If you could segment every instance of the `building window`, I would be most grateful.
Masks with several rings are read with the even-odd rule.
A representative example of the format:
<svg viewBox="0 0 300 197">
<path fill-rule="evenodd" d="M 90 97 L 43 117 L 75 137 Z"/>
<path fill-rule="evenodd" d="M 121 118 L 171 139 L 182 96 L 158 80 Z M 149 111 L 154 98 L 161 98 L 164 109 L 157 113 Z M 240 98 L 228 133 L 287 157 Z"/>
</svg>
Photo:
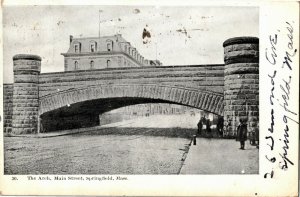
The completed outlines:
<svg viewBox="0 0 300 197">
<path fill-rule="evenodd" d="M 81 49 L 81 43 L 77 42 L 75 43 L 74 44 L 74 49 L 75 53 L 80 53 Z"/>
<path fill-rule="evenodd" d="M 97 50 L 97 42 L 93 40 L 92 40 L 89 42 L 90 52 L 96 52 Z"/>
<path fill-rule="evenodd" d="M 78 62 L 76 61 L 74 62 L 75 70 L 78 70 Z"/>
<path fill-rule="evenodd" d="M 76 44 L 74 45 L 75 49 L 75 53 L 79 53 L 79 44 Z"/>
<path fill-rule="evenodd" d="M 96 50 L 95 51 L 96 46 L 95 48 L 95 43 L 91 43 L 90 46 L 90 50 L 91 52 L 95 52 Z"/>
<path fill-rule="evenodd" d="M 107 46 L 107 51 L 113 51 L 113 41 L 111 40 L 106 40 Z"/>
<path fill-rule="evenodd" d="M 125 44 L 125 52 L 127 52 L 127 46 Z"/>
<path fill-rule="evenodd" d="M 111 43 L 107 43 L 107 51 L 111 51 L 112 50 L 112 46 Z"/>
<path fill-rule="evenodd" d="M 111 61 L 109 60 L 107 60 L 107 68 L 109 68 L 111 63 Z"/>
<path fill-rule="evenodd" d="M 92 61 L 94 60 L 90 61 L 90 68 L 93 69 L 94 69 L 94 61 Z"/>
</svg>

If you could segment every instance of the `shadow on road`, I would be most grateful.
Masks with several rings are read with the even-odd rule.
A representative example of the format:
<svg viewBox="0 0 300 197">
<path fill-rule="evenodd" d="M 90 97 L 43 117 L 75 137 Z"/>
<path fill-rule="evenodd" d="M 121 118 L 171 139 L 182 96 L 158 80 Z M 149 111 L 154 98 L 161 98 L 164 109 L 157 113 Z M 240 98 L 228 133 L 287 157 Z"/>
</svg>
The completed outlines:
<svg viewBox="0 0 300 197">
<path fill-rule="evenodd" d="M 176 127 L 176 128 L 154 128 L 149 127 L 145 128 L 139 127 L 125 127 L 115 128 L 112 127 L 108 128 L 104 128 L 96 130 L 92 130 L 87 132 L 75 134 L 79 136 L 82 135 L 131 135 L 135 135 L 156 136 L 162 136 L 173 137 L 190 138 L 194 135 L 196 134 L 196 129 L 180 128 Z"/>
</svg>

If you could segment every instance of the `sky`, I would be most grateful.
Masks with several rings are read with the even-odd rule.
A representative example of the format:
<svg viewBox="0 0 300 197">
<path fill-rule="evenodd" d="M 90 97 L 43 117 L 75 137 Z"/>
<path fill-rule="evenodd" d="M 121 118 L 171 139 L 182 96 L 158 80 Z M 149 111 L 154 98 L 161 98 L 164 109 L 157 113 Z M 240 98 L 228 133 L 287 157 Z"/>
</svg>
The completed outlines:
<svg viewBox="0 0 300 197">
<path fill-rule="evenodd" d="M 100 36 L 107 36 L 121 34 L 129 42 L 147 59 L 158 59 L 165 65 L 178 65 L 223 64 L 223 49 L 222 44 L 226 39 L 239 36 L 259 36 L 259 7 L 199 7 L 195 6 L 191 7 L 183 6 L 179 7 L 149 6 L 7 6 L 3 8 L 3 61 L 4 83 L 13 83 L 13 66 L 12 57 L 16 54 L 34 54 L 42 57 L 42 65 L 41 72 L 59 72 L 64 70 L 64 60 L 61 53 L 67 52 L 69 45 L 69 36 L 80 37 L 97 37 L 99 33 L 99 20 L 100 22 Z M 142 35 L 144 27 L 150 32 L 151 36 L 147 45 L 143 43 Z"/>
</svg>

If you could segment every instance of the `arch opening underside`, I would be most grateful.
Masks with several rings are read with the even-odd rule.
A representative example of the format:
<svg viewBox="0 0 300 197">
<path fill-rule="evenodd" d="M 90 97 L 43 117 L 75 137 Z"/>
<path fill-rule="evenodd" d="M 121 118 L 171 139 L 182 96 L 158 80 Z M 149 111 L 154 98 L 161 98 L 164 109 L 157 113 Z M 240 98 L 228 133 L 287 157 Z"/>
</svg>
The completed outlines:
<svg viewBox="0 0 300 197">
<path fill-rule="evenodd" d="M 157 99 L 133 98 L 112 98 L 108 99 L 102 99 L 92 100 L 76 103 L 69 106 L 65 106 L 45 113 L 40 116 L 41 122 L 43 128 L 41 132 L 46 132 L 62 130 L 98 126 L 100 125 L 99 116 L 104 113 L 116 109 L 132 105 L 152 103 L 162 103 L 177 104 L 175 103 L 169 102 Z"/>
<path fill-rule="evenodd" d="M 91 87 L 55 93 L 41 98 L 40 101 L 40 132 L 46 132 L 78 128 L 97 126 L 100 124 L 99 119 L 99 115 L 112 110 L 123 107 L 137 104 L 156 103 L 165 103 L 182 105 L 206 111 L 218 115 L 223 115 L 223 95 L 207 92 L 201 92 L 189 89 L 182 89 L 171 87 L 163 88 L 165 92 L 155 95 L 151 89 L 141 87 L 142 93 L 134 90 L 135 87 L 126 86 L 128 89 L 131 95 L 126 94 L 129 92 L 125 90 L 123 85 L 121 90 L 120 87 Z M 114 89 L 120 90 L 117 93 Z M 131 93 L 136 91 L 136 94 Z M 153 87 L 157 89 L 160 87 Z"/>
</svg>

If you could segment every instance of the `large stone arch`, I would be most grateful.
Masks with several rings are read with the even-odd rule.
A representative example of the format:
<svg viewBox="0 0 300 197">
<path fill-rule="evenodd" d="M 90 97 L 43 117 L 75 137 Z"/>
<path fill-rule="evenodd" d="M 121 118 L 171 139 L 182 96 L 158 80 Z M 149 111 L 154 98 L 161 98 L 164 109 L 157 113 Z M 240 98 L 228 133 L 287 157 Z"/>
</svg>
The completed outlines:
<svg viewBox="0 0 300 197">
<path fill-rule="evenodd" d="M 94 100 L 114 98 L 142 98 L 154 100 L 160 100 L 166 102 L 188 106 L 207 111 L 219 115 L 223 115 L 223 94 L 213 92 L 194 89 L 185 87 L 171 86 L 152 84 L 105 84 L 101 85 L 90 86 L 74 89 L 74 88 L 63 91 L 61 91 L 40 97 L 39 102 L 39 115 L 67 106 L 70 106 L 76 103 Z"/>
</svg>

